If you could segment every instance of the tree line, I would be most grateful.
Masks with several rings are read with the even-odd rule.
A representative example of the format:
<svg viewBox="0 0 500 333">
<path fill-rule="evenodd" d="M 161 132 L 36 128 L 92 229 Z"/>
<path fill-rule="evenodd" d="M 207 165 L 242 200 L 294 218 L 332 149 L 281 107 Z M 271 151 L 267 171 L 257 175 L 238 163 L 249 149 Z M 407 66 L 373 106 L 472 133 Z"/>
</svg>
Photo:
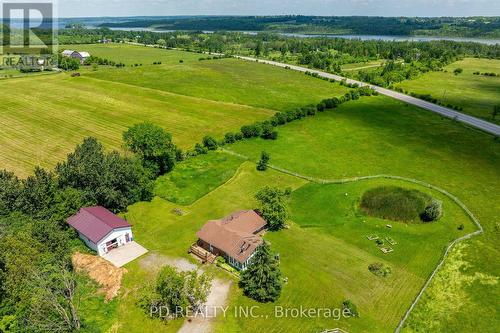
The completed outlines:
<svg viewBox="0 0 500 333">
<path fill-rule="evenodd" d="M 244 17 L 224 16 L 150 19 L 146 18 L 128 20 L 124 22 L 114 23 L 108 22 L 101 25 L 102 27 L 141 28 L 158 27 L 159 29 L 193 31 L 269 31 L 295 33 L 334 33 L 376 35 L 395 35 L 399 36 L 428 35 L 434 36 L 491 37 L 500 36 L 500 17 L 476 17 L 472 18 L 454 17 L 385 17 L 363 16 L 315 16 L 293 15 L 284 15 L 280 16 L 248 16 Z"/>
</svg>

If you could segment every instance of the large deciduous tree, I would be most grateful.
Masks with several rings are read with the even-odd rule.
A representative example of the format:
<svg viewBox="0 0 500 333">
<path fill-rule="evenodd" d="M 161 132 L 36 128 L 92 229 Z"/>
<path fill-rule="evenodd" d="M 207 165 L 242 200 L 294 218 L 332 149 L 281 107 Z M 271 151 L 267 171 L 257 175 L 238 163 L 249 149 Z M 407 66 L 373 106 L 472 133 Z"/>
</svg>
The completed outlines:
<svg viewBox="0 0 500 333">
<path fill-rule="evenodd" d="M 152 183 L 140 162 L 127 158 L 121 157 L 117 151 L 105 153 L 101 144 L 94 138 L 85 138 L 82 144 L 78 145 L 74 152 L 69 154 L 66 161 L 57 165 L 56 172 L 59 177 L 59 187 L 64 188 L 71 187 L 75 189 L 84 191 L 91 201 L 115 211 L 123 210 L 130 204 L 142 200 L 149 200 L 152 196 Z"/>
<path fill-rule="evenodd" d="M 22 181 L 22 189 L 18 198 L 17 207 L 22 211 L 32 216 L 41 217 L 45 217 L 48 215 L 47 211 L 51 209 L 54 203 L 55 194 L 57 191 L 57 183 L 54 174 L 41 168 L 37 167 L 33 175 Z"/>
<path fill-rule="evenodd" d="M 256 169 L 260 171 L 264 171 L 267 170 L 269 161 L 270 160 L 270 156 L 267 152 L 263 151 L 261 153 L 261 157 L 257 164 Z"/>
<path fill-rule="evenodd" d="M 142 291 L 142 296 L 138 304 L 148 313 L 164 320 L 179 317 L 185 316 L 188 311 L 199 312 L 206 301 L 210 290 L 212 280 L 212 276 L 206 273 L 200 273 L 196 271 L 180 272 L 175 268 L 170 266 L 166 266 L 161 269 L 154 285 L 147 285 Z"/>
<path fill-rule="evenodd" d="M 21 185 L 21 181 L 17 178 L 13 172 L 9 172 L 5 170 L 0 170 L 0 216 L 9 214 L 11 212 L 16 208 L 16 203 L 22 189 Z"/>
<path fill-rule="evenodd" d="M 260 214 L 268 224 L 268 229 L 273 231 L 281 229 L 284 227 L 289 214 L 287 199 L 287 193 L 279 189 L 280 188 L 266 186 L 258 192 L 255 196 L 259 203 L 257 209 Z"/>
<path fill-rule="evenodd" d="M 176 160 L 176 152 L 177 148 L 173 142 L 171 135 L 159 126 L 149 123 L 140 123 L 129 128 L 123 135 L 123 139 L 127 147 L 133 152 L 139 155 L 143 162 L 143 165 L 158 175 L 168 172 L 174 168 Z"/>
</svg>

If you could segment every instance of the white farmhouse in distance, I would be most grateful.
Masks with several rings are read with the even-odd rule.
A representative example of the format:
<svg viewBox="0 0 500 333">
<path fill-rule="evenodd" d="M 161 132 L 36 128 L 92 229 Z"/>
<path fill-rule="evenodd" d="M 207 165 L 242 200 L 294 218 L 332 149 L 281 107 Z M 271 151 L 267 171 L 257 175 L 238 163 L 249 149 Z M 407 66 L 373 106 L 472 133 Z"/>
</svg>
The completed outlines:
<svg viewBox="0 0 500 333">
<path fill-rule="evenodd" d="M 67 221 L 78 233 L 79 237 L 85 242 L 87 246 L 94 250 L 101 256 L 106 254 L 113 249 L 120 247 L 133 241 L 133 236 L 131 226 L 128 222 L 114 214 L 102 206 L 95 206 L 82 208 L 77 214 L 70 217 Z"/>
<path fill-rule="evenodd" d="M 64 50 L 62 53 L 63 56 L 73 58 L 79 59 L 80 63 L 82 64 L 84 63 L 86 59 L 90 57 L 90 54 L 87 52 L 82 51 L 82 52 L 71 50 Z"/>
</svg>

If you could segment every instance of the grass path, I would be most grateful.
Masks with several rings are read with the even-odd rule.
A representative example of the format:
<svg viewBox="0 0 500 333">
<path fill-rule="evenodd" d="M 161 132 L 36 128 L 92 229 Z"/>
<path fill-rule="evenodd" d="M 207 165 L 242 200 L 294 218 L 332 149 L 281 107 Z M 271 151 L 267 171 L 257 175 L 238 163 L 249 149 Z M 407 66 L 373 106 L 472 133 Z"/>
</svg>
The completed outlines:
<svg viewBox="0 0 500 333">
<path fill-rule="evenodd" d="M 479 229 L 454 240 L 447 246 L 438 264 L 427 279 L 395 330 L 396 333 L 400 332 L 411 312 L 419 301 L 427 288 L 436 274 L 443 265 L 451 249 L 458 243 L 483 233 L 483 228 L 476 216 L 470 211 L 464 203 L 460 201 L 457 197 L 445 190 L 433 185 L 416 179 L 392 175 L 386 175 L 382 174 L 378 175 L 373 175 L 335 179 L 321 179 L 304 175 L 270 164 L 268 168 L 312 182 L 323 184 L 342 184 L 373 179 L 391 179 L 400 180 L 411 183 L 421 185 L 439 192 L 451 199 L 454 202 L 461 208 L 478 228 Z M 250 158 L 238 153 L 231 151 L 227 149 L 223 149 L 224 152 L 250 160 Z"/>
</svg>

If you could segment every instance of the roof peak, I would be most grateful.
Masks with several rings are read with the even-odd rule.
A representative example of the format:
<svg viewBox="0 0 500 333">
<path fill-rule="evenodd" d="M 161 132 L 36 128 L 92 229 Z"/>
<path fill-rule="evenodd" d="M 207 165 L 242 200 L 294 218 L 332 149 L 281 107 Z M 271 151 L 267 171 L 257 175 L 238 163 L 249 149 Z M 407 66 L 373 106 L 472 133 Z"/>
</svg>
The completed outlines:
<svg viewBox="0 0 500 333">
<path fill-rule="evenodd" d="M 67 222 L 78 231 L 92 241 L 96 243 L 106 236 L 110 232 L 115 229 L 124 228 L 131 228 L 130 224 L 125 220 L 114 214 L 103 206 L 92 206 L 90 207 L 82 207 L 78 213 L 70 217 Z"/>
</svg>

